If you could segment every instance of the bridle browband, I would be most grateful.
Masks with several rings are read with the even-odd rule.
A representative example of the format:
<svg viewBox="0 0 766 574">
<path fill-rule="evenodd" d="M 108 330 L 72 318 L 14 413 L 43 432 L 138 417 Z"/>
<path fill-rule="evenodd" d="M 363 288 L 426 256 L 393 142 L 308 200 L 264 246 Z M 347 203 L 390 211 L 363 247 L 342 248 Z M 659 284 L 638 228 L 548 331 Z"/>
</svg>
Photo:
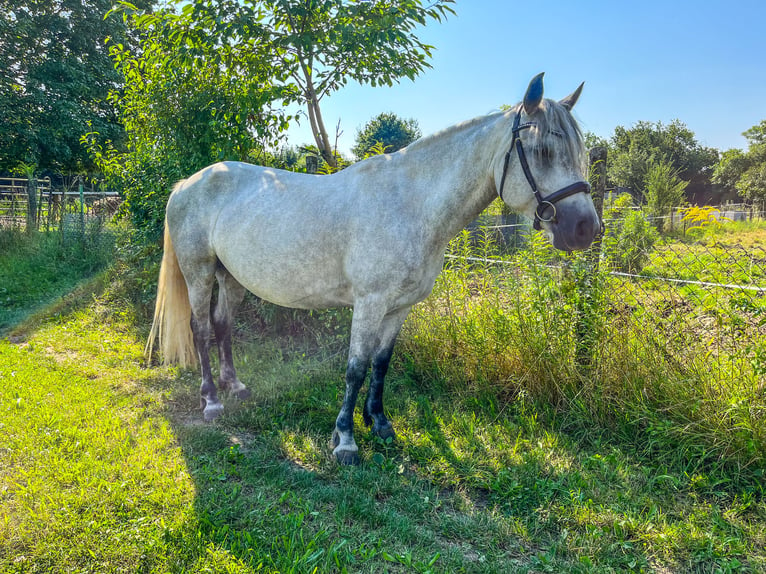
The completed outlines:
<svg viewBox="0 0 766 574">
<path fill-rule="evenodd" d="M 546 197 L 541 195 L 530 169 L 519 134 L 521 130 L 530 128 L 536 124 L 532 122 L 520 124 L 521 111 L 515 116 L 512 128 L 512 139 L 510 147 L 505 156 L 503 170 L 498 195 L 503 201 L 503 188 L 512 153 L 515 146 L 524 175 L 533 192 L 538 204 L 536 208 L 533 226 L 536 230 L 541 230 L 541 222 L 555 222 L 557 213 L 555 203 L 576 193 L 585 193 L 590 194 L 591 188 L 590 184 L 584 181 L 579 181 L 560 189 Z M 551 217 L 545 218 L 545 212 L 548 208 L 552 209 Z"/>
</svg>

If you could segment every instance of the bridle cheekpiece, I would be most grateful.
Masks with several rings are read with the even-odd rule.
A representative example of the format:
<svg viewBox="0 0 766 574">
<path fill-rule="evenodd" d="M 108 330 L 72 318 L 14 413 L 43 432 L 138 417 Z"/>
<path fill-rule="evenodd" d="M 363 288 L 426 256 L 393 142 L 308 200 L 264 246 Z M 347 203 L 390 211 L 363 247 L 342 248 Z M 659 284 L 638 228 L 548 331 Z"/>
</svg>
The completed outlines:
<svg viewBox="0 0 766 574">
<path fill-rule="evenodd" d="M 505 156 L 503 170 L 498 195 L 503 201 L 503 189 L 507 171 L 514 148 L 516 149 L 520 164 L 527 181 L 533 191 L 538 204 L 536 208 L 533 226 L 536 230 L 541 230 L 541 222 L 556 222 L 557 213 L 555 203 L 577 193 L 585 193 L 590 194 L 591 190 L 590 184 L 584 181 L 579 181 L 562 188 L 544 198 L 538 188 L 529 166 L 520 136 L 520 131 L 537 125 L 533 122 L 527 122 L 520 125 L 521 110 L 515 116 L 512 128 L 512 139 L 510 147 Z M 545 213 L 549 208 L 552 212 L 549 217 L 545 217 Z"/>
</svg>

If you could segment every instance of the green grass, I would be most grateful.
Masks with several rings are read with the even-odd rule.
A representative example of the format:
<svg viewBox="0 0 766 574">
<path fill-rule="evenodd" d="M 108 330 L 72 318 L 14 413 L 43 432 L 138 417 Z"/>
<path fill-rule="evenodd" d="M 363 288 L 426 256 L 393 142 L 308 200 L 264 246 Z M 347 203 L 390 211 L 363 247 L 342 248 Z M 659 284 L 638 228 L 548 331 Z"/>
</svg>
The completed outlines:
<svg viewBox="0 0 766 574">
<path fill-rule="evenodd" d="M 30 236 L 15 230 L 0 230 L 0 317 L 0 335 L 35 311 L 42 308 L 73 289 L 78 283 L 102 269 L 110 259 L 112 240 L 111 234 L 99 230 L 90 233 L 81 241 L 76 237 L 63 239 L 59 232 L 40 232 Z"/>
<path fill-rule="evenodd" d="M 415 313 L 400 342 L 386 389 L 386 409 L 399 436 L 392 443 L 378 440 L 355 417 L 362 464 L 356 468 L 337 467 L 327 443 L 342 399 L 348 313 L 300 314 L 249 303 L 240 316 L 234 353 L 240 376 L 255 393 L 249 402 L 226 401 L 226 414 L 212 425 L 201 422 L 195 371 L 143 366 L 142 350 L 147 314 L 123 265 L 83 286 L 62 305 L 14 327 L 14 344 L 0 340 L 0 572 L 483 572 L 766 572 L 766 502 L 762 485 L 764 464 L 741 465 L 747 456 L 710 447 L 730 433 L 734 414 L 747 411 L 751 426 L 763 417 L 755 394 L 744 404 L 727 403 L 718 427 L 700 427 L 699 405 L 680 411 L 678 397 L 694 397 L 694 387 L 678 392 L 664 363 L 650 365 L 628 339 L 642 334 L 628 331 L 606 369 L 623 372 L 619 389 L 599 369 L 585 377 L 574 362 L 570 327 L 553 319 L 572 310 L 568 282 L 557 288 L 541 278 L 534 299 L 497 286 L 498 274 L 481 279 L 459 265 L 445 275 L 433 299 Z M 751 427 L 734 428 L 746 437 Z"/>
<path fill-rule="evenodd" d="M 317 347 L 314 339 L 290 335 L 254 338 L 238 349 L 240 375 L 255 388 L 256 401 L 227 403 L 227 414 L 216 424 L 202 424 L 196 397 L 197 376 L 193 372 L 141 367 L 141 328 L 130 305 L 110 294 L 84 298 L 82 307 L 44 321 L 20 344 L 0 343 L 0 442 L 3 462 L 0 477 L 0 572 L 609 572 L 613 571 L 704 572 L 766 571 L 766 508 L 761 490 L 724 474 L 692 470 L 677 453 L 655 458 L 657 446 L 637 444 L 627 430 L 592 427 L 576 416 L 562 417 L 521 395 L 508 402 L 481 391 L 450 392 L 450 385 L 423 380 L 406 360 L 399 360 L 387 388 L 387 408 L 399 435 L 395 443 L 383 444 L 362 428 L 357 434 L 363 461 L 359 468 L 337 468 L 327 443 L 341 398 L 343 359 Z M 661 436 L 670 429 L 653 428 L 643 436 L 656 435 L 663 450 L 674 448 Z"/>
</svg>

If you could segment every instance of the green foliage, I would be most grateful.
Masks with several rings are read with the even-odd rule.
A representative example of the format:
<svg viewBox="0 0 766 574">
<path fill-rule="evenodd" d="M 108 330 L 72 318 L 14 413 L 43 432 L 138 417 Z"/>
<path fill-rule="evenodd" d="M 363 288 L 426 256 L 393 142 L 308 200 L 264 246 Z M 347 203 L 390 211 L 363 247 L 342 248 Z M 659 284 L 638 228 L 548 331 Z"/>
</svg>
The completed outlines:
<svg viewBox="0 0 766 574">
<path fill-rule="evenodd" d="M 748 140 L 749 145 L 748 150 L 744 152 L 738 149 L 731 149 L 723 153 L 720 161 L 715 168 L 713 181 L 729 191 L 733 190 L 744 198 L 753 201 L 766 201 L 766 119 L 759 124 L 748 129 L 743 134 Z"/>
<path fill-rule="evenodd" d="M 126 132 L 125 147 L 114 144 L 95 131 L 82 139 L 110 186 L 121 191 L 139 240 L 155 241 L 161 233 L 167 197 L 174 183 L 217 161 L 252 159 L 255 151 L 277 143 L 280 131 L 287 127 L 288 118 L 272 108 L 272 103 L 283 96 L 284 90 L 273 84 L 274 78 L 267 49 L 254 38 L 238 43 L 222 43 L 209 31 L 221 26 L 223 5 L 195 10 L 188 3 L 180 14 L 167 11 L 144 13 L 126 3 L 121 3 L 121 12 L 127 27 L 141 39 L 141 49 L 135 52 L 125 45 L 112 44 L 111 54 L 125 81 L 124 90 L 110 94 Z"/>
<path fill-rule="evenodd" d="M 749 199 L 762 201 L 766 200 L 766 161 L 755 165 L 746 170 L 740 179 L 737 187 L 742 196 Z"/>
<path fill-rule="evenodd" d="M 364 159 L 378 155 L 382 155 L 386 154 L 388 150 L 388 146 L 387 146 L 382 142 L 378 141 L 373 144 L 365 154 L 363 158 Z"/>
<path fill-rule="evenodd" d="M 749 160 L 744 152 L 738 149 L 731 149 L 723 152 L 719 161 L 715 167 L 713 177 L 713 182 L 729 190 L 736 191 L 737 182 L 748 168 L 750 164 Z"/>
<path fill-rule="evenodd" d="M 641 210 L 627 212 L 624 217 L 612 223 L 605 239 L 605 243 L 607 255 L 607 260 L 615 270 L 633 274 L 639 274 L 648 262 L 651 249 L 659 238 L 659 234 L 654 226 L 650 224 Z"/>
<path fill-rule="evenodd" d="M 653 167 L 658 164 L 669 164 L 682 179 L 704 186 L 709 185 L 713 167 L 719 159 L 717 150 L 699 145 L 692 131 L 679 121 L 674 119 L 668 126 L 660 122 L 654 123 L 642 121 L 627 129 L 618 125 L 610 141 L 610 152 L 608 168 L 609 179 L 615 185 L 629 188 L 637 192 L 644 192 L 647 179 Z"/>
<path fill-rule="evenodd" d="M 386 153 L 392 153 L 408 145 L 419 138 L 422 134 L 415 119 L 409 119 L 405 120 L 392 113 L 381 113 L 370 121 L 361 129 L 357 133 L 352 151 L 359 160 L 368 156 L 374 145 L 379 142 L 384 148 Z"/>
<path fill-rule="evenodd" d="M 686 202 L 685 193 L 688 183 L 679 177 L 679 171 L 670 164 L 665 162 L 660 162 L 650 166 L 646 175 L 644 190 L 644 195 L 648 212 L 655 220 L 655 225 L 661 231 L 665 222 L 663 218 L 669 215 L 674 208 L 683 206 Z"/>
<path fill-rule="evenodd" d="M 265 21 L 273 36 L 274 51 L 279 60 L 280 75 L 289 80 L 293 89 L 290 100 L 305 105 L 316 144 L 323 159 L 332 167 L 337 166 L 320 108 L 320 101 L 327 95 L 341 88 L 351 79 L 363 84 L 390 86 L 404 77 L 412 80 L 428 67 L 433 47 L 420 41 L 416 35 L 417 28 L 426 24 L 429 19 L 439 21 L 455 11 L 450 6 L 455 0 L 438 0 L 429 3 L 422 0 L 361 2 L 339 1 L 306 2 L 302 0 L 269 0 L 263 3 L 267 11 Z"/>
<path fill-rule="evenodd" d="M 95 129 L 116 142 L 122 139 L 122 131 L 111 104 L 107 100 L 108 93 L 121 85 L 121 79 L 110 58 L 105 42 L 108 38 L 114 43 L 132 43 L 121 20 L 103 18 L 112 5 L 111 0 L 87 0 L 80 2 L 64 0 L 30 0 L 23 2 L 0 0 L 0 125 L 0 170 L 10 170 L 22 161 L 37 164 L 40 170 L 75 172 L 92 169 L 92 162 L 79 142 L 80 135 Z"/>
<path fill-rule="evenodd" d="M 587 150 L 592 149 L 596 147 L 603 147 L 608 148 L 609 145 L 607 140 L 589 131 L 585 131 L 583 134 L 584 143 Z"/>
<path fill-rule="evenodd" d="M 745 131 L 742 135 L 747 139 L 750 146 L 755 146 L 766 145 L 766 120 L 762 120 L 761 122 Z"/>
<path fill-rule="evenodd" d="M 282 102 L 304 104 L 321 158 L 334 169 L 338 167 L 319 103 L 324 97 L 341 88 L 350 80 L 373 85 L 390 85 L 405 77 L 413 79 L 427 67 L 433 47 L 418 40 L 415 31 L 429 20 L 441 20 L 453 11 L 450 5 L 454 0 L 396 2 L 389 0 L 376 2 L 277 0 L 258 2 L 231 3 L 225 0 L 203 0 L 190 4 L 176 0 L 173 4 L 183 7 L 183 13 L 202 36 L 212 29 L 219 46 L 240 46 L 257 53 L 262 64 L 270 69 L 268 80 L 283 87 Z"/>
</svg>

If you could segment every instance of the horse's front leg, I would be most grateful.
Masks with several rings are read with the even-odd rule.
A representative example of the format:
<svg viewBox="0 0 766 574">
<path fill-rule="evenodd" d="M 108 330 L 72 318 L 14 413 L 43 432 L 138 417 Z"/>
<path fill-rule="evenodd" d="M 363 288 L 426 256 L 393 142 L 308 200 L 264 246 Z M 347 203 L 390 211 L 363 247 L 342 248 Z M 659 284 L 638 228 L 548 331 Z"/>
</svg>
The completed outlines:
<svg viewBox="0 0 766 574">
<path fill-rule="evenodd" d="M 383 397 L 384 383 L 392 355 L 396 339 L 410 310 L 410 307 L 393 313 L 385 318 L 382 325 L 378 346 L 373 355 L 371 377 L 368 395 L 363 412 L 365 424 L 372 427 L 373 432 L 382 439 L 395 438 L 395 433 L 392 425 L 385 415 L 383 407 Z"/>
<path fill-rule="evenodd" d="M 370 297 L 356 304 L 354 308 L 351 331 L 351 337 L 346 375 L 346 388 L 343 403 L 337 418 L 331 441 L 333 452 L 340 464 L 347 465 L 354 465 L 359 463 L 358 448 L 354 439 L 354 413 L 359 391 L 363 383 L 370 364 L 371 355 L 376 346 L 378 331 L 385 315 L 385 310 L 374 297 Z"/>
<path fill-rule="evenodd" d="M 355 465 L 359 463 L 358 450 L 353 434 L 354 428 L 353 418 L 359 390 L 363 383 L 370 361 L 362 358 L 350 357 L 348 363 L 346 374 L 346 389 L 343 404 L 336 420 L 336 424 L 332 436 L 331 446 L 334 447 L 333 453 L 340 464 L 345 465 Z"/>
</svg>

